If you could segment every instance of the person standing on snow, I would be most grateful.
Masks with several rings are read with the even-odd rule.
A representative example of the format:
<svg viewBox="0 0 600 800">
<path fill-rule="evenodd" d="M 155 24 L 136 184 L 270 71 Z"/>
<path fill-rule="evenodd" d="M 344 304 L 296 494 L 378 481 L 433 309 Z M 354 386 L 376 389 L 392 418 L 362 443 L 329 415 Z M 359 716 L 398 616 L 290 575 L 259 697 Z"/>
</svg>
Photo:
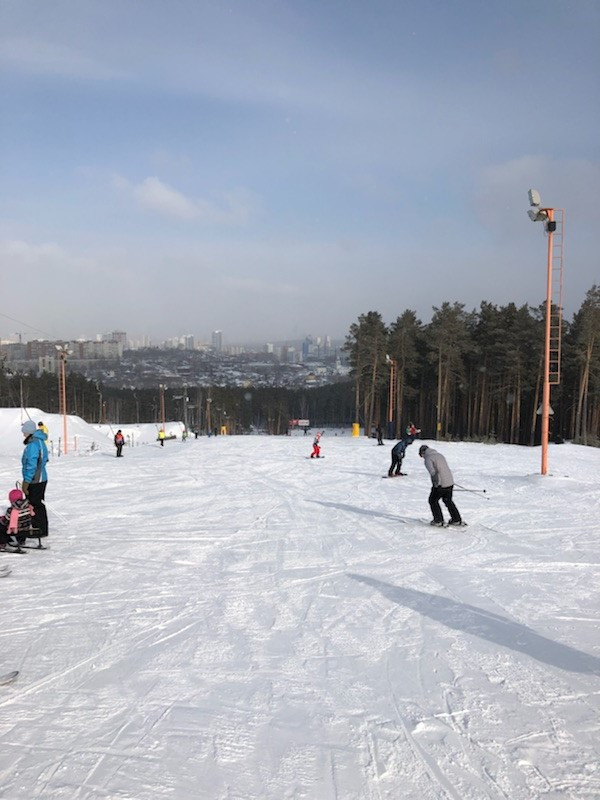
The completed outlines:
<svg viewBox="0 0 600 800">
<path fill-rule="evenodd" d="M 122 457 L 122 451 L 125 441 L 124 437 L 120 428 L 115 435 L 114 439 L 114 443 L 117 450 L 116 457 Z"/>
<path fill-rule="evenodd" d="M 21 426 L 21 431 L 24 436 L 24 449 L 22 457 L 22 492 L 28 499 L 35 513 L 34 526 L 37 530 L 36 534 L 39 538 L 48 536 L 48 521 L 46 508 L 44 504 L 44 500 L 48 477 L 46 470 L 46 466 L 48 459 L 48 453 L 46 443 L 46 434 L 36 429 L 36 425 L 32 420 L 28 420 Z"/>
<path fill-rule="evenodd" d="M 398 442 L 392 449 L 391 453 L 392 457 L 391 465 L 388 471 L 388 476 L 390 477 L 402 475 L 401 468 L 404 456 L 406 451 L 406 447 L 412 444 L 413 439 L 405 437 Z"/>
<path fill-rule="evenodd" d="M 423 444 L 419 449 L 419 456 L 424 459 L 425 466 L 431 476 L 432 488 L 428 500 L 434 519 L 429 523 L 433 526 L 441 527 L 445 524 L 439 501 L 442 500 L 451 515 L 450 526 L 459 526 L 463 524 L 460 514 L 452 499 L 454 481 L 453 476 L 443 455 Z"/>
<path fill-rule="evenodd" d="M 320 458 L 320 442 L 322 434 L 318 432 L 315 437 L 313 441 L 313 451 L 310 456 L 310 458 Z"/>
<path fill-rule="evenodd" d="M 377 444 L 380 445 L 384 445 L 383 438 L 383 431 L 380 423 L 379 422 L 375 430 L 377 439 Z"/>
</svg>

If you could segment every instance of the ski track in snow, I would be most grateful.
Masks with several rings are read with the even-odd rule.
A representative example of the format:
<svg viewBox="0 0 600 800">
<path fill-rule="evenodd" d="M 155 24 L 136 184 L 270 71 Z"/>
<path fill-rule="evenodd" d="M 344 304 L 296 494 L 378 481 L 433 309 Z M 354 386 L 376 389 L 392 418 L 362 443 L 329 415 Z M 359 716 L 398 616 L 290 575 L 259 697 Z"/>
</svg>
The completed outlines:
<svg viewBox="0 0 600 800">
<path fill-rule="evenodd" d="M 14 570 L 0 585 L 8 616 L 0 631 L 0 671 L 20 670 L 18 682 L 0 688 L 0 796 L 12 800 L 94 800 L 98 798 L 248 800 L 508 800 L 600 798 L 600 643 L 598 639 L 598 581 L 600 549 L 597 533 L 600 451 L 568 445 L 550 448 L 550 464 L 561 464 L 556 476 L 538 476 L 539 449 L 459 443 L 439 443 L 461 485 L 487 488 L 486 495 L 456 491 L 455 500 L 469 526 L 460 530 L 427 527 L 429 480 L 414 448 L 406 456 L 407 477 L 380 482 L 389 465 L 389 447 L 373 449 L 371 441 L 325 433 L 323 462 L 308 461 L 309 437 L 217 437 L 125 449 L 125 459 L 107 459 L 106 452 L 51 460 L 48 494 L 52 550 L 0 557 Z M 0 470 L 8 492 L 19 464 L 14 456 L 0 456 Z"/>
</svg>

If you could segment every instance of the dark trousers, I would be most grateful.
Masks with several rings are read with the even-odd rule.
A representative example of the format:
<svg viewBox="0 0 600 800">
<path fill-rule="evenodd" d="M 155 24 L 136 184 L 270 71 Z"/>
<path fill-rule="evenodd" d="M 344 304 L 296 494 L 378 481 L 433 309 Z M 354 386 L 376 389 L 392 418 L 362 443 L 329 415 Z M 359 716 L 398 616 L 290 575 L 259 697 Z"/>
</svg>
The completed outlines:
<svg viewBox="0 0 600 800">
<path fill-rule="evenodd" d="M 451 516 L 451 521 L 456 522 L 460 522 L 461 518 L 460 514 L 452 499 L 453 490 L 453 486 L 448 487 L 433 487 L 429 496 L 429 503 L 433 516 L 434 521 L 439 522 L 443 522 L 443 515 L 440 506 L 440 499 L 444 503 Z"/>
<path fill-rule="evenodd" d="M 392 452 L 392 462 L 387 475 L 392 476 L 394 473 L 394 469 L 396 475 L 400 474 L 403 458 L 396 455 Z"/>
<path fill-rule="evenodd" d="M 123 445 L 124 444 L 120 443 L 116 445 L 117 453 L 117 457 L 121 457 L 122 453 Z"/>
<path fill-rule="evenodd" d="M 30 483 L 28 491 L 28 499 L 36 515 L 32 518 L 32 524 L 33 528 L 38 529 L 40 538 L 48 535 L 48 521 L 46 508 L 44 504 L 44 500 L 47 483 L 47 481 L 37 483 Z"/>
</svg>

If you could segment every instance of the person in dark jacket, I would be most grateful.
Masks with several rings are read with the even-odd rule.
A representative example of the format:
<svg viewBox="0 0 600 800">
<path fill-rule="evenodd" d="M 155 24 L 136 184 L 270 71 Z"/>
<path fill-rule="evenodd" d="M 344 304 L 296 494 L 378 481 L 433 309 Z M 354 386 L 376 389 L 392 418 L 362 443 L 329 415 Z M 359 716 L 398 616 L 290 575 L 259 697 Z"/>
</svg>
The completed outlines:
<svg viewBox="0 0 600 800">
<path fill-rule="evenodd" d="M 404 456 L 406 451 L 406 447 L 412 444 L 413 439 L 405 437 L 398 442 L 392 449 L 391 453 L 392 457 L 391 465 L 388 471 L 388 476 L 390 477 L 402 475 L 401 469 Z"/>
<path fill-rule="evenodd" d="M 425 466 L 431 476 L 432 488 L 429 497 L 429 504 L 433 515 L 433 519 L 430 524 L 439 527 L 445 525 L 440 505 L 441 499 L 451 515 L 449 526 L 459 526 L 463 524 L 460 514 L 452 499 L 454 479 L 444 456 L 423 444 L 419 449 L 419 456 L 424 459 Z"/>
<path fill-rule="evenodd" d="M 383 431 L 380 423 L 379 422 L 375 430 L 377 439 L 377 444 L 380 445 L 384 445 L 383 438 Z"/>
<path fill-rule="evenodd" d="M 114 439 L 114 443 L 117 450 L 116 457 L 122 457 L 122 451 L 125 441 L 124 437 L 120 428 L 115 435 Z"/>
<path fill-rule="evenodd" d="M 29 419 L 21 426 L 21 431 L 24 436 L 24 449 L 22 457 L 22 491 L 29 501 L 35 514 L 34 525 L 36 531 L 35 535 L 41 538 L 48 536 L 48 518 L 44 501 L 48 478 L 46 470 L 46 466 L 48 459 L 48 453 L 46 443 L 47 435 L 36 428 L 36 424 Z"/>
</svg>

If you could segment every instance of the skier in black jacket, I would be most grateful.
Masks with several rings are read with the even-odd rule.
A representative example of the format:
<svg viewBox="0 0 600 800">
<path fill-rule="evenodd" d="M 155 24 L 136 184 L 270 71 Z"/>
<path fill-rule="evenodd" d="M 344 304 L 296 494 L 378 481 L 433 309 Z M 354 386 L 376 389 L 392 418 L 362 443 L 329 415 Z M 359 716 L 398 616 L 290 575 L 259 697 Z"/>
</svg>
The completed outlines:
<svg viewBox="0 0 600 800">
<path fill-rule="evenodd" d="M 392 449 L 392 462 L 387 474 L 390 477 L 402 475 L 401 468 L 403 459 L 406 451 L 406 447 L 413 443 L 414 437 L 409 436 L 400 440 Z"/>
</svg>

